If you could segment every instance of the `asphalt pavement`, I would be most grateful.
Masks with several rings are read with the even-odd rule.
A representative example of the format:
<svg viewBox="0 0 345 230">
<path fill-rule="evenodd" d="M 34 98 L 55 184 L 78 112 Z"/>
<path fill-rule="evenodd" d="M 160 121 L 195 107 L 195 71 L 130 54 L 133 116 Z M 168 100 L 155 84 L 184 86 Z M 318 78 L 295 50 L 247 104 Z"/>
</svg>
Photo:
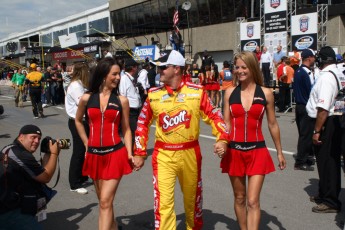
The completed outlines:
<svg viewBox="0 0 345 230">
<path fill-rule="evenodd" d="M 341 229 L 341 223 L 345 218 L 344 207 L 339 214 L 318 214 L 310 211 L 314 204 L 309 201 L 309 196 L 317 193 L 318 174 L 316 170 L 311 172 L 297 171 L 293 169 L 294 162 L 292 154 L 296 152 L 296 146 L 298 135 L 293 112 L 276 114 L 281 130 L 281 137 L 284 153 L 287 160 L 287 168 L 282 171 L 278 170 L 266 176 L 261 195 L 261 203 L 262 215 L 260 229 L 285 229 L 292 230 L 317 229 L 326 230 Z M 222 174 L 219 167 L 220 159 L 212 154 L 214 140 L 209 126 L 201 122 L 200 126 L 201 130 L 200 141 L 203 157 L 202 175 L 203 179 L 203 192 L 204 230 L 212 230 L 239 229 L 236 221 L 236 217 L 233 208 L 233 194 L 228 175 Z M 79 229 L 92 230 L 98 228 L 98 203 L 93 185 L 88 186 L 89 193 L 85 195 L 80 195 L 69 191 L 68 172 L 71 150 L 61 150 L 60 157 L 61 178 L 56 188 L 57 194 L 48 205 L 48 219 L 42 223 L 44 229 L 63 230 L 70 230 Z M 142 169 L 127 176 L 123 177 L 116 195 L 114 204 L 116 219 L 124 230 L 141 230 L 154 229 L 152 176 L 151 163 L 151 156 L 149 156 Z M 41 129 L 44 136 L 50 136 L 54 138 L 72 138 L 67 124 L 68 120 L 63 105 L 44 108 L 44 114 L 48 117 L 41 119 L 34 119 L 29 101 L 24 103 L 24 108 L 18 108 L 14 106 L 13 89 L 6 86 L 0 85 L 0 104 L 4 106 L 5 112 L 0 117 L 0 148 L 12 142 L 16 137 L 20 128 L 25 124 L 37 124 Z M 182 195 L 178 183 L 176 187 L 175 206 L 178 226 L 178 230 L 185 229 L 185 222 L 182 199 Z M 266 142 L 276 165 L 278 164 L 273 142 L 268 131 L 265 119 L 263 125 L 263 131 L 266 138 Z M 154 127 L 151 127 L 149 146 L 149 155 L 152 151 Z M 344 189 L 343 184 L 340 199 L 343 203 L 345 202 Z M 54 177 L 50 185 L 56 181 Z M 39 156 L 38 151 L 34 155 Z"/>
</svg>

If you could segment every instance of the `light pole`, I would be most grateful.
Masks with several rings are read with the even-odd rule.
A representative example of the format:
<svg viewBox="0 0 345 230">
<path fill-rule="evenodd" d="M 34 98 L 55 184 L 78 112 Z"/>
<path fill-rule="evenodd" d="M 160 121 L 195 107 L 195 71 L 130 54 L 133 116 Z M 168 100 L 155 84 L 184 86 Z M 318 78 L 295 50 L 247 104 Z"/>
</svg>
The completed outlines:
<svg viewBox="0 0 345 230">
<path fill-rule="evenodd" d="M 192 54 L 190 37 L 190 32 L 189 19 L 189 15 L 188 11 L 190 10 L 191 6 L 191 2 L 187 1 L 182 4 L 182 9 L 186 11 L 187 17 L 187 35 L 188 39 L 189 49 L 190 52 L 189 52 L 191 56 L 190 58 L 192 58 Z"/>
</svg>

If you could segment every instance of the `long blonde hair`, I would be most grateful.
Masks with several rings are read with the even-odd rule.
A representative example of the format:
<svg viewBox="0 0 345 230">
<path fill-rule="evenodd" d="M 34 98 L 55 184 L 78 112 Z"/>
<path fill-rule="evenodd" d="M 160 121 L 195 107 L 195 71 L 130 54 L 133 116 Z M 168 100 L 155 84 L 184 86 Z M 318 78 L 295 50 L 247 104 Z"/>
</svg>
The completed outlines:
<svg viewBox="0 0 345 230">
<path fill-rule="evenodd" d="M 74 65 L 71 82 L 78 80 L 80 80 L 85 88 L 88 88 L 89 84 L 90 75 L 89 72 L 89 68 L 87 64 L 85 63 L 80 62 L 75 64 Z"/>
<path fill-rule="evenodd" d="M 239 58 L 240 59 L 245 63 L 251 74 L 253 78 L 255 83 L 261 86 L 263 86 L 263 78 L 262 73 L 260 70 L 259 64 L 257 59 L 253 53 L 248 51 L 244 51 L 240 53 L 235 55 L 234 60 L 234 64 L 236 64 L 236 62 Z M 234 80 L 235 84 L 237 85 L 239 84 L 236 70 L 235 69 Z"/>
</svg>

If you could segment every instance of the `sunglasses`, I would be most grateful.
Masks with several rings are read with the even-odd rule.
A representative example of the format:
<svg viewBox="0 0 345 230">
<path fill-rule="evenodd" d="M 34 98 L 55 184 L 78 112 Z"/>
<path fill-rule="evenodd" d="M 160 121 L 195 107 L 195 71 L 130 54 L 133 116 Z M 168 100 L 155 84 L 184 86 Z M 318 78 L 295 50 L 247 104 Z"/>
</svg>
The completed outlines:
<svg viewBox="0 0 345 230">
<path fill-rule="evenodd" d="M 166 65 L 164 66 L 159 66 L 157 67 L 161 70 L 165 70 L 170 67 L 175 65 Z"/>
</svg>

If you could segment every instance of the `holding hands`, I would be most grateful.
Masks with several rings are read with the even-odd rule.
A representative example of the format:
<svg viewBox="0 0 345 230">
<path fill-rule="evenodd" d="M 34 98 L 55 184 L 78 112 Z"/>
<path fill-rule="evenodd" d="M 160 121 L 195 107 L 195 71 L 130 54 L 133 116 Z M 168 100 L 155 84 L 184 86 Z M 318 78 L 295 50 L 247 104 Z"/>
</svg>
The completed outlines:
<svg viewBox="0 0 345 230">
<path fill-rule="evenodd" d="M 141 156 L 133 156 L 132 158 L 133 170 L 136 171 L 140 170 L 143 166 L 145 161 L 145 158 Z"/>
<path fill-rule="evenodd" d="M 214 153 L 216 156 L 217 154 L 219 158 L 223 158 L 227 152 L 227 143 L 220 141 L 219 141 L 215 143 L 214 146 Z"/>
</svg>

